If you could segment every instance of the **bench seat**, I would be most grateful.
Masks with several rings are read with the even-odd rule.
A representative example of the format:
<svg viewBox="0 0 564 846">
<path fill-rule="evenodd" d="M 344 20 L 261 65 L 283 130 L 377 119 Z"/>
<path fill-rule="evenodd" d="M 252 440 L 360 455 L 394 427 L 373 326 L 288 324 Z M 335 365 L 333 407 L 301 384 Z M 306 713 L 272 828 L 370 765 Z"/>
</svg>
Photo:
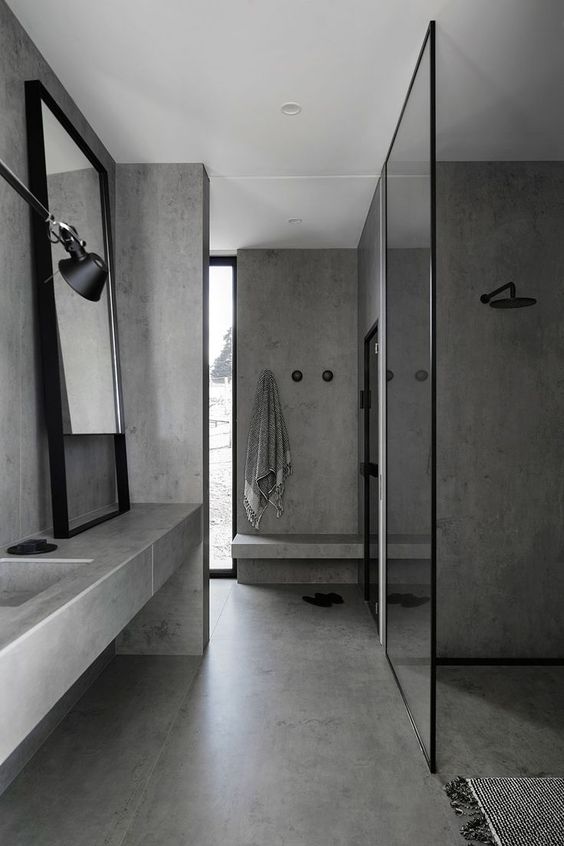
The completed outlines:
<svg viewBox="0 0 564 846">
<path fill-rule="evenodd" d="M 352 534 L 287 534 L 267 535 L 238 533 L 232 541 L 232 558 L 240 559 L 362 559 L 364 555 L 363 536 Z M 388 544 L 388 557 L 394 559 L 426 559 L 430 557 L 430 539 L 427 535 L 407 534 L 405 535 L 391 535 Z"/>
</svg>

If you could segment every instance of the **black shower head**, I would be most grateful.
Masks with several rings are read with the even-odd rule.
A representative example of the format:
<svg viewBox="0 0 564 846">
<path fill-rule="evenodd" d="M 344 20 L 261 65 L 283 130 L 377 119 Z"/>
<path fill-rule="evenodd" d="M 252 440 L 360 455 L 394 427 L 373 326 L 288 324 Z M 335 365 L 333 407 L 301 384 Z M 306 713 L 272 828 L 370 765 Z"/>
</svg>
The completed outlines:
<svg viewBox="0 0 564 846">
<path fill-rule="evenodd" d="M 520 308 L 534 305 L 538 300 L 528 297 L 517 297 L 514 283 L 508 283 L 488 294 L 482 295 L 480 299 L 483 304 L 488 304 L 493 308 L 499 309 Z M 509 297 L 495 299 L 491 299 L 506 289 L 509 289 Z"/>
<path fill-rule="evenodd" d="M 491 301 L 489 304 L 492 308 L 502 309 L 528 307 L 536 304 L 537 300 L 533 298 L 525 297 L 509 297 L 507 298 L 503 298 Z"/>
</svg>

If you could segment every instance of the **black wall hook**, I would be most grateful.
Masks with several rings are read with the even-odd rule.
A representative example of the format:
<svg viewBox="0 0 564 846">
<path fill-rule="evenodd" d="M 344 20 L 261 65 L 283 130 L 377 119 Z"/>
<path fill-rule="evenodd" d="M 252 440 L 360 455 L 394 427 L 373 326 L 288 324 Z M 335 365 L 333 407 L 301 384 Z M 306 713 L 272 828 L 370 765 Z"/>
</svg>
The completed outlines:
<svg viewBox="0 0 564 846">
<path fill-rule="evenodd" d="M 333 371 L 329 370 L 324 370 L 322 374 L 322 377 L 325 382 L 331 382 L 334 376 Z"/>
<path fill-rule="evenodd" d="M 299 382 L 303 379 L 303 375 L 302 371 L 298 370 L 294 370 L 291 375 L 292 380 L 295 382 Z"/>
</svg>

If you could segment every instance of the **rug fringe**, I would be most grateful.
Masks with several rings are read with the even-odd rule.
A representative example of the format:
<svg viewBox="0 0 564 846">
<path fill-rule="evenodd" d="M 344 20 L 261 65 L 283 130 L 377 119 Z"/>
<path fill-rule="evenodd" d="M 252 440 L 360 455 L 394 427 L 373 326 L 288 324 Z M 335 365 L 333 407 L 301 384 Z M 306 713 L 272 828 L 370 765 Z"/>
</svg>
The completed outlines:
<svg viewBox="0 0 564 846">
<path fill-rule="evenodd" d="M 487 820 L 466 779 L 458 776 L 443 787 L 450 801 L 451 806 L 458 816 L 471 816 L 470 820 L 464 824 L 460 830 L 461 835 L 467 840 L 485 844 L 489 846 L 497 846 Z"/>
<path fill-rule="evenodd" d="M 493 838 L 490 827 L 482 811 L 478 816 L 474 817 L 460 829 L 461 834 L 466 840 L 486 844 L 489 846 L 496 846 L 496 842 Z"/>
</svg>

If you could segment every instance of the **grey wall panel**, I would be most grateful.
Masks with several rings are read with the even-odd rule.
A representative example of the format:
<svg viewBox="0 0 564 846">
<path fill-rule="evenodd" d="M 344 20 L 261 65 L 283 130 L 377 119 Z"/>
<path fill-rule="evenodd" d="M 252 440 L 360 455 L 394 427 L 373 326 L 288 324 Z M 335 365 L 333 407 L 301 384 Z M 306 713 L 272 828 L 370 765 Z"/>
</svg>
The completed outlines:
<svg viewBox="0 0 564 846">
<path fill-rule="evenodd" d="M 198 627 L 202 650 L 207 641 L 208 559 L 207 483 L 206 478 L 207 456 L 204 407 L 207 385 L 204 315 L 207 282 L 209 215 L 208 200 L 209 180 L 202 164 L 121 164 L 117 166 L 117 291 L 118 313 L 122 318 L 120 345 L 132 500 L 140 502 L 204 502 L 203 543 L 190 552 L 190 559 L 151 600 L 127 629 L 127 651 L 170 655 L 185 652 L 194 641 L 194 626 Z M 202 633 L 202 607 L 205 614 Z M 147 632 L 158 632 L 149 638 Z"/>
<path fill-rule="evenodd" d="M 4 226 L 0 244 L 0 266 L 3 271 L 0 292 L 0 445 L 4 459 L 0 485 L 0 544 L 5 545 L 17 538 L 35 533 L 49 526 L 51 521 L 46 435 L 43 420 L 43 390 L 41 376 L 36 309 L 32 278 L 30 211 L 27 205 L 2 179 L 0 185 L 0 201 Z M 0 0 L 0 156 L 23 181 L 27 183 L 27 164 L 24 81 L 39 78 L 55 98 L 108 170 L 112 203 L 114 195 L 114 162 L 8 7 Z M 75 475 L 77 487 L 69 491 L 75 517 L 105 504 L 95 497 L 104 488 L 103 484 L 91 486 L 87 480 L 97 477 L 97 470 L 104 462 L 97 454 L 92 462 L 89 456 L 81 456 L 84 473 Z M 80 453 L 81 445 L 77 443 L 74 451 Z M 107 476 L 107 467 L 103 466 L 102 475 Z"/>
<path fill-rule="evenodd" d="M 203 251 L 204 225 L 203 210 L 205 171 L 201 164 L 130 164 L 117 166 L 117 238 L 118 314 L 123 315 L 120 341 L 132 500 L 142 502 L 201 502 L 203 495 L 203 330 L 204 264 Z"/>
<path fill-rule="evenodd" d="M 429 534 L 431 509 L 430 496 L 431 454 L 431 409 L 429 395 L 429 381 L 418 381 L 414 375 L 419 371 L 429 372 L 429 251 L 423 248 L 389 249 L 387 253 L 387 366 L 394 376 L 387 384 L 388 408 L 390 412 L 387 448 L 387 534 Z"/>
<path fill-rule="evenodd" d="M 294 472 L 287 482 L 284 514 L 279 520 L 270 506 L 261 523 L 262 533 L 345 533 L 357 531 L 357 288 L 357 267 L 356 250 L 241 250 L 238 254 L 238 531 L 247 533 L 254 531 L 247 520 L 242 502 L 245 457 L 250 416 L 258 375 L 265 368 L 271 369 L 277 378 L 290 439 Z M 334 371 L 334 380 L 326 384 L 320 376 L 326 368 Z M 302 369 L 305 378 L 299 383 L 292 382 L 291 372 Z"/>
<path fill-rule="evenodd" d="M 438 173 L 437 387 L 438 465 L 438 642 L 440 655 L 475 657 L 561 657 L 564 653 L 564 524 L 562 520 L 564 449 L 564 199 L 564 163 L 440 163 Z M 501 312 L 479 303 L 480 295 L 508 281 L 516 282 L 518 294 L 539 298 L 537 306 Z"/>
</svg>

